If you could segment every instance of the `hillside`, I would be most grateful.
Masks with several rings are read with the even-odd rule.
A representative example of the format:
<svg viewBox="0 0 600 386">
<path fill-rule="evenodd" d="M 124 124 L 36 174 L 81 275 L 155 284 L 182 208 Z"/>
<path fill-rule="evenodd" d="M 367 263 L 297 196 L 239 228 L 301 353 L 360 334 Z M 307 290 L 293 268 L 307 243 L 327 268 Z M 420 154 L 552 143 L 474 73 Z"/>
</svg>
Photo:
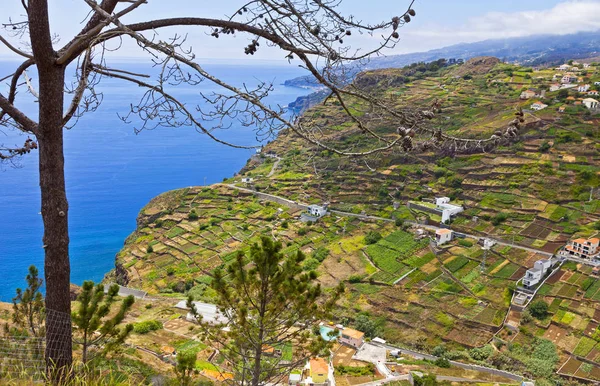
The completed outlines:
<svg viewBox="0 0 600 386">
<path fill-rule="evenodd" d="M 478 58 L 460 66 L 423 70 L 418 67 L 369 71 L 358 76 L 355 83 L 402 106 L 429 105 L 434 98 L 441 101 L 442 111 L 433 123 L 448 132 L 477 138 L 503 128 L 519 106 L 526 110 L 525 131 L 517 141 L 484 154 L 390 152 L 363 159 L 339 157 L 306 144 L 286 131 L 252 158 L 240 174 L 254 181 L 242 184 L 240 176 L 211 187 L 197 187 L 165 193 L 148 204 L 140 213 L 137 229 L 117 257 L 117 268 L 109 279 L 167 297 L 181 298 L 187 294 L 209 303 L 213 295 L 208 288 L 212 268 L 228 264 L 237 249 L 246 250 L 263 233 L 283 241 L 286 254 L 300 249 L 307 255 L 306 270 L 316 269 L 325 288 L 344 281 L 348 287 L 338 306 L 335 323 L 354 325 L 361 314 L 370 318 L 376 335 L 394 343 L 420 350 L 446 350 L 453 358 L 506 369 L 537 378 L 548 378 L 560 368 L 561 373 L 600 381 L 600 292 L 591 267 L 571 262 L 564 264 L 539 290 L 538 297 L 550 305 L 550 315 L 539 320 L 511 307 L 511 297 L 519 279 L 534 262 L 551 254 L 575 236 L 589 237 L 597 234 L 600 217 L 600 115 L 581 106 L 577 89 L 549 91 L 556 69 L 539 70 L 506 64 L 494 58 Z M 420 234 L 440 224 L 440 216 L 406 206 L 410 202 L 432 202 L 435 196 L 447 196 L 466 208 L 448 225 L 469 236 L 435 248 Z M 330 138 L 347 144 L 359 138 L 357 129 L 340 114 L 340 107 L 330 102 L 311 108 L 302 119 L 317 121 L 329 129 Z M 312 224 L 300 221 L 303 204 L 321 204 L 326 202 L 337 211 Z M 598 66 L 579 72 L 585 83 L 600 81 Z M 486 236 L 499 242 L 485 255 L 475 237 Z M 521 92 L 529 87 L 547 91 L 533 100 L 520 100 Z M 548 106 L 541 111 L 531 111 L 532 102 L 539 99 Z M 395 129 L 387 123 L 377 129 L 384 133 Z M 558 354 L 537 351 L 540 346 Z M 364 237 L 375 232 L 383 238 Z"/>
</svg>

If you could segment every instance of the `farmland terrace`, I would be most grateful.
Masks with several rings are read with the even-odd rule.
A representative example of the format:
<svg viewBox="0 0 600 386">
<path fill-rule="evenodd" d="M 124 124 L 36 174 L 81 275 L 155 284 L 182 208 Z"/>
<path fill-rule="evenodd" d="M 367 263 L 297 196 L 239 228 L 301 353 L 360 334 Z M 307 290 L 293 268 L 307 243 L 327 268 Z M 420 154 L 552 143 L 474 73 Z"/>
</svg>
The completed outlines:
<svg viewBox="0 0 600 386">
<path fill-rule="evenodd" d="M 569 95 L 577 96 L 576 90 L 546 93 L 547 110 L 525 113 L 527 128 L 519 140 L 483 154 L 452 154 L 388 152 L 361 159 L 341 157 L 311 146 L 287 131 L 262 150 L 280 158 L 255 155 L 237 177 L 211 187 L 194 187 L 165 193 L 151 201 L 139 214 L 138 228 L 127 240 L 108 279 L 161 296 L 179 298 L 191 295 L 197 300 L 209 302 L 215 297 L 209 286 L 212 270 L 231 262 L 238 250 L 245 251 L 264 234 L 283 242 L 285 254 L 299 250 L 306 254 L 305 270 L 315 270 L 322 285 L 327 289 L 345 281 L 346 291 L 338 304 L 336 322 L 365 329 L 360 315 L 369 317 L 369 336 L 378 336 L 401 346 L 444 354 L 450 359 L 480 363 L 541 379 L 556 373 L 600 381 L 600 282 L 592 275 L 591 268 L 570 261 L 544 283 L 534 301 L 545 300 L 550 310 L 539 318 L 509 309 L 516 282 L 543 256 L 534 250 L 552 253 L 573 236 L 590 237 L 600 229 L 599 163 L 600 117 L 579 106 L 568 104 L 564 113 L 556 112 Z M 505 126 L 519 106 L 527 110 L 531 102 L 518 99 L 523 87 L 543 87 L 553 81 L 554 69 L 536 71 L 495 61 L 485 61 L 485 66 L 453 67 L 421 72 L 404 69 L 378 70 L 358 77 L 370 91 L 394 101 L 399 106 L 425 106 L 438 99 L 443 109 L 433 123 L 450 133 L 476 137 L 488 135 Z M 403 220 L 439 223 L 435 215 L 407 208 L 407 201 L 430 201 L 441 194 L 461 203 L 466 210 L 453 219 L 451 227 L 466 234 L 490 237 L 533 249 L 529 251 L 500 244 L 492 248 L 482 265 L 483 252 L 474 239 L 459 239 L 432 251 L 427 238 L 421 240 Z M 366 148 L 354 123 L 343 117 L 340 106 L 330 101 L 308 110 L 303 117 L 327 127 L 330 141 Z M 319 204 L 328 201 L 334 210 L 398 220 L 387 222 L 330 214 L 311 225 L 298 222 L 300 208 L 255 197 L 241 182 L 241 176 L 254 178 L 253 189 L 300 202 Z M 600 81 L 597 66 L 585 72 L 586 82 Z M 384 134 L 395 130 L 394 122 L 385 122 L 375 129 Z M 505 319 L 520 327 L 516 330 L 504 326 Z M 361 115 L 360 103 L 351 107 Z M 376 233 L 382 237 L 364 237 Z"/>
</svg>

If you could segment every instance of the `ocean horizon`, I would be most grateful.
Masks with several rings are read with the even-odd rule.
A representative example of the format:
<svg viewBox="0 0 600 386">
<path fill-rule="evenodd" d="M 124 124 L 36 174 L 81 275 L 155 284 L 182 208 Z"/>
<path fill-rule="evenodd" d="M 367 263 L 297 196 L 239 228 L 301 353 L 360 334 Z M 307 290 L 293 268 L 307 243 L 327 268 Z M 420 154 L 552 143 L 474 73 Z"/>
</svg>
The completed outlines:
<svg viewBox="0 0 600 386">
<path fill-rule="evenodd" d="M 137 214 L 152 198 L 164 192 L 189 186 L 210 185 L 232 176 L 242 168 L 254 151 L 232 148 L 217 143 L 189 127 L 147 130 L 135 135 L 134 126 L 123 123 L 116 114 L 127 114 L 127 107 L 141 96 L 140 89 L 117 80 L 108 79 L 97 88 L 104 93 L 104 101 L 99 110 L 83 116 L 74 128 L 65 132 L 65 164 L 70 216 L 70 234 L 71 282 L 79 285 L 85 280 L 100 281 L 108 271 L 114 268 L 114 259 L 128 235 L 135 231 Z M 40 213 L 40 200 L 37 151 L 21 158 L 19 168 L 0 164 L 0 301 L 10 301 L 15 295 L 15 289 L 27 285 L 24 280 L 30 265 L 36 265 L 43 276 L 42 221 Z M 306 73 L 296 66 L 265 63 L 257 65 L 213 63 L 204 66 L 208 71 L 237 86 L 258 84 L 259 80 L 273 82 L 274 89 L 267 99 L 270 104 L 286 105 L 300 96 L 308 94 L 310 90 L 280 85 L 286 80 Z M 252 129 L 234 123 L 230 128 L 217 132 L 220 138 L 246 145 L 261 145 Z M 173 90 L 187 103 L 201 103 L 199 92 L 209 93 L 216 88 L 207 81 L 195 87 L 186 86 Z M 21 144 L 27 136 L 11 131 L 0 132 L 0 144 Z M 13 62 L 0 61 L 0 75 L 7 75 L 14 66 Z M 21 106 L 28 113 L 35 112 L 35 103 L 27 98 Z M 124 68 L 135 71 L 141 68 L 134 63 L 124 63 Z"/>
</svg>

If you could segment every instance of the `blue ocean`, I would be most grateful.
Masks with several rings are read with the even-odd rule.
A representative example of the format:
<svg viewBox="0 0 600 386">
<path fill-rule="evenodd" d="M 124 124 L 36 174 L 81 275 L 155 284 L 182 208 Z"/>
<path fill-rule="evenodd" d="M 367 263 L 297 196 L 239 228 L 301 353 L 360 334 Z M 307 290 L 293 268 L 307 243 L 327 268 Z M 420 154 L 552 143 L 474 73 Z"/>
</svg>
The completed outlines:
<svg viewBox="0 0 600 386">
<path fill-rule="evenodd" d="M 108 79 L 97 89 L 103 93 L 104 100 L 99 110 L 82 117 L 75 127 L 65 133 L 65 146 L 67 189 L 70 208 L 70 233 L 71 281 L 79 285 L 85 280 L 99 281 L 114 265 L 114 258 L 128 235 L 135 230 L 137 213 L 150 199 L 166 191 L 189 186 L 211 184 L 233 175 L 243 166 L 254 151 L 234 149 L 217 143 L 189 127 L 177 128 L 158 128 L 135 134 L 133 126 L 122 122 L 118 115 L 127 113 L 129 104 L 137 102 L 143 93 L 139 88 L 118 80 Z M 42 225 L 38 176 L 37 153 L 33 152 L 20 160 L 19 167 L 0 165 L 0 301 L 11 301 L 17 287 L 23 287 L 28 268 L 32 264 L 43 270 Z M 270 104 L 286 105 L 310 91 L 280 85 L 285 80 L 304 74 L 303 70 L 289 63 L 262 62 L 257 64 L 205 63 L 205 69 L 236 86 L 253 86 L 262 81 L 274 82 L 274 90 L 267 99 Z M 220 138 L 241 144 L 258 144 L 253 129 L 234 123 L 228 129 L 216 132 Z M 199 91 L 209 94 L 218 88 L 206 81 L 194 87 L 179 87 L 175 93 L 189 105 L 203 103 Z M 0 144 L 11 145 L 22 143 L 26 137 L 0 128 Z M 0 62 L 0 78 L 11 73 L 15 63 Z M 25 96 L 21 107 L 28 112 L 36 111 L 34 102 Z M 132 71 L 144 72 L 144 68 L 128 63 L 120 67 Z"/>
</svg>

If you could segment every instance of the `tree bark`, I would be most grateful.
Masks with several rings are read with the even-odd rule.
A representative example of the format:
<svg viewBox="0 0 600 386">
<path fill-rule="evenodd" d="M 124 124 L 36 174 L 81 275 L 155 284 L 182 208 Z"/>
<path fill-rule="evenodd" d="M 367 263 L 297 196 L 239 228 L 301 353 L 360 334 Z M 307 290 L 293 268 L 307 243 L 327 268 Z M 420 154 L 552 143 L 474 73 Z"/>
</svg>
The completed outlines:
<svg viewBox="0 0 600 386">
<path fill-rule="evenodd" d="M 72 362 L 72 342 L 71 319 L 68 214 L 64 168 L 63 137 L 62 119 L 64 99 L 63 95 L 64 79 L 64 67 L 53 66 L 38 66 L 40 83 L 39 114 L 39 166 L 41 197 L 41 210 L 44 226 L 43 242 L 45 251 L 46 311 L 46 350 L 45 355 L 47 368 L 53 376 L 61 378 L 63 373 L 68 370 Z"/>
</svg>

